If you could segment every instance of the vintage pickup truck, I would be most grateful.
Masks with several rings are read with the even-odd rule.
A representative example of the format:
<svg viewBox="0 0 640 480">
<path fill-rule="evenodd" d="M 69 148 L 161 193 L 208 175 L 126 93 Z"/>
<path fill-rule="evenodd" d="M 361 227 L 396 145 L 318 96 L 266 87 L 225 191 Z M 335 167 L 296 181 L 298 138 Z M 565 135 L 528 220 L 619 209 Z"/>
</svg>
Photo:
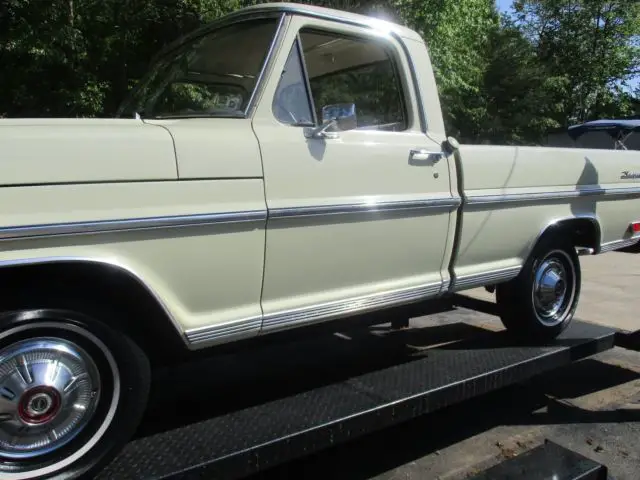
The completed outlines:
<svg viewBox="0 0 640 480">
<path fill-rule="evenodd" d="M 146 405 L 153 362 L 218 345 L 327 321 L 441 299 L 458 291 L 480 287 L 494 288 L 503 324 L 516 335 L 543 343 L 559 334 L 570 322 L 578 302 L 581 281 L 579 253 L 598 254 L 631 245 L 640 239 L 640 152 L 565 148 L 460 145 L 446 134 L 428 49 L 420 36 L 408 28 L 369 17 L 295 4 L 263 4 L 238 11 L 179 40 L 161 53 L 115 119 L 5 119 L 0 122 L 0 292 L 0 478 L 75 478 L 105 463 L 134 433 Z"/>
</svg>

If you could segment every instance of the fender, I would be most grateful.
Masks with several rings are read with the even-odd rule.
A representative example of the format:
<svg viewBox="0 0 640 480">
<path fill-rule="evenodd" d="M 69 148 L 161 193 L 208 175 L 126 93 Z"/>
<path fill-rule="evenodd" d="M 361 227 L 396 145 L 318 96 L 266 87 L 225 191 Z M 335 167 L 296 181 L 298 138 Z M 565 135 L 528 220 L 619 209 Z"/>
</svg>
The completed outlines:
<svg viewBox="0 0 640 480">
<path fill-rule="evenodd" d="M 182 328 L 158 293 L 132 268 L 122 263 L 112 260 L 87 257 L 60 256 L 58 257 L 39 257 L 0 261 L 0 270 L 12 267 L 32 266 L 58 264 L 79 264 L 90 265 L 93 269 L 110 270 L 115 270 L 128 278 L 138 285 L 161 310 L 164 314 L 166 319 L 170 321 L 176 333 L 181 339 L 185 346 L 189 347 L 189 343 Z"/>
<path fill-rule="evenodd" d="M 545 234 L 556 228 L 568 225 L 576 221 L 589 221 L 592 225 L 594 229 L 594 240 L 592 244 L 583 246 L 592 248 L 594 253 L 595 254 L 600 252 L 602 243 L 602 235 L 600 219 L 595 213 L 585 213 L 576 215 L 556 218 L 546 224 L 530 244 L 523 258 L 524 262 L 529 257 L 534 247 Z"/>
</svg>

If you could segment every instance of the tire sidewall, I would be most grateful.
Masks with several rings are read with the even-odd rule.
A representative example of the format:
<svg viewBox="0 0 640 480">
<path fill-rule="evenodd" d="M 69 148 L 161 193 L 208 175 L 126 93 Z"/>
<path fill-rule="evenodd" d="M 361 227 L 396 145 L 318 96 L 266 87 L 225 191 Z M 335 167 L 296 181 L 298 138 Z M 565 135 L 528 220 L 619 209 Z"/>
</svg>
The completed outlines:
<svg viewBox="0 0 640 480">
<path fill-rule="evenodd" d="M 570 325 L 578 305 L 581 291 L 582 276 L 579 258 L 573 245 L 564 238 L 561 231 L 554 231 L 545 235 L 535 246 L 517 277 L 510 281 L 496 286 L 496 297 L 499 315 L 509 334 L 518 340 L 527 343 L 543 343 L 554 340 Z M 552 326 L 546 325 L 540 321 L 536 313 L 533 298 L 533 292 L 536 270 L 545 257 L 554 250 L 561 250 L 567 255 L 573 265 L 575 288 L 572 304 L 565 311 L 562 321 Z"/>
<path fill-rule="evenodd" d="M 572 320 L 578 305 L 581 291 L 581 271 L 579 258 L 575 249 L 570 243 L 562 240 L 556 236 L 549 236 L 537 245 L 521 273 L 522 277 L 521 286 L 518 290 L 519 301 L 527 307 L 527 322 L 533 335 L 548 338 L 557 336 L 568 327 Z M 572 280 L 574 284 L 574 292 L 572 302 L 564 312 L 561 321 L 553 325 L 546 325 L 541 322 L 536 312 L 533 300 L 533 292 L 537 270 L 541 263 L 548 258 L 550 253 L 558 250 L 564 252 L 572 263 L 574 276 Z"/>
<path fill-rule="evenodd" d="M 119 384 L 119 392 L 109 425 L 91 448 L 71 463 L 59 469 L 24 478 L 57 479 L 72 479 L 94 472 L 109 461 L 134 433 L 144 412 L 149 392 L 149 364 L 144 354 L 129 338 L 99 321 L 78 312 L 51 309 L 17 311 L 0 314 L 0 338 L 0 349 L 24 338 L 42 336 L 54 336 L 75 342 L 89 353 L 98 364 L 103 385 L 112 387 Z M 113 392 L 111 387 L 106 401 L 102 395 L 94 416 L 79 435 L 54 453 L 42 457 L 49 461 L 46 468 L 50 468 L 82 448 L 84 439 L 91 438 L 100 427 L 112 404 Z M 100 347 L 91 344 L 94 336 L 106 349 L 108 354 L 94 356 Z M 20 469 L 14 472 L 0 471 L 1 478 L 13 479 L 13 474 L 24 470 Z M 110 357 L 116 368 L 116 373 L 107 367 Z"/>
</svg>

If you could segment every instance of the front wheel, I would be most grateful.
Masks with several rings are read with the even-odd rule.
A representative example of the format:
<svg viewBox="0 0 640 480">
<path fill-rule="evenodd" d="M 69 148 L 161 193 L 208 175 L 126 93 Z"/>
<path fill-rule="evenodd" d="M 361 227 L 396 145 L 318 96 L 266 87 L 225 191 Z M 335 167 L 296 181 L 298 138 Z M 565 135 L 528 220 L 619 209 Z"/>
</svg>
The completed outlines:
<svg viewBox="0 0 640 480">
<path fill-rule="evenodd" d="M 72 312 L 49 310 L 35 310 L 4 314 L 0 320 L 0 478 L 7 480 L 75 478 L 94 470 L 112 457 L 133 433 L 143 413 L 149 386 L 148 362 L 137 346 L 124 335 L 86 316 Z"/>
<path fill-rule="evenodd" d="M 568 327 L 573 317 L 578 304 L 581 286 L 581 272 L 579 258 L 574 247 L 556 236 L 548 236 L 537 245 L 516 279 L 497 286 L 496 297 L 501 320 L 509 332 L 520 338 L 542 342 L 552 340 Z"/>
</svg>

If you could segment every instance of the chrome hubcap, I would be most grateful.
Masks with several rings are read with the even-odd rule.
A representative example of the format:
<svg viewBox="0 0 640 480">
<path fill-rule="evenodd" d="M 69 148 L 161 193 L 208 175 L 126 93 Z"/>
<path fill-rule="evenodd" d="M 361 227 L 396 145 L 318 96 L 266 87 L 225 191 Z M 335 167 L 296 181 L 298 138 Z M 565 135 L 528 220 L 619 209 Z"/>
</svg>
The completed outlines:
<svg viewBox="0 0 640 480">
<path fill-rule="evenodd" d="M 575 291 L 575 286 L 574 282 L 575 274 L 571 260 L 564 252 L 554 252 L 561 255 L 545 259 L 538 268 L 535 274 L 533 290 L 533 297 L 536 313 L 541 322 L 548 326 L 552 326 L 562 322 L 564 318 L 564 314 L 572 302 Z"/>
<path fill-rule="evenodd" d="M 56 338 L 37 338 L 18 342 L 0 351 L 0 457 L 12 459 L 24 459 L 36 457 L 54 451 L 72 440 L 87 424 L 92 417 L 100 394 L 100 379 L 97 367 L 92 359 L 82 348 L 67 340 Z"/>
<path fill-rule="evenodd" d="M 46 423 L 52 420 L 60 410 L 61 400 L 60 394 L 55 388 L 47 386 L 38 386 L 24 392 L 18 404 L 18 417 L 25 423 L 33 425 Z"/>
</svg>

